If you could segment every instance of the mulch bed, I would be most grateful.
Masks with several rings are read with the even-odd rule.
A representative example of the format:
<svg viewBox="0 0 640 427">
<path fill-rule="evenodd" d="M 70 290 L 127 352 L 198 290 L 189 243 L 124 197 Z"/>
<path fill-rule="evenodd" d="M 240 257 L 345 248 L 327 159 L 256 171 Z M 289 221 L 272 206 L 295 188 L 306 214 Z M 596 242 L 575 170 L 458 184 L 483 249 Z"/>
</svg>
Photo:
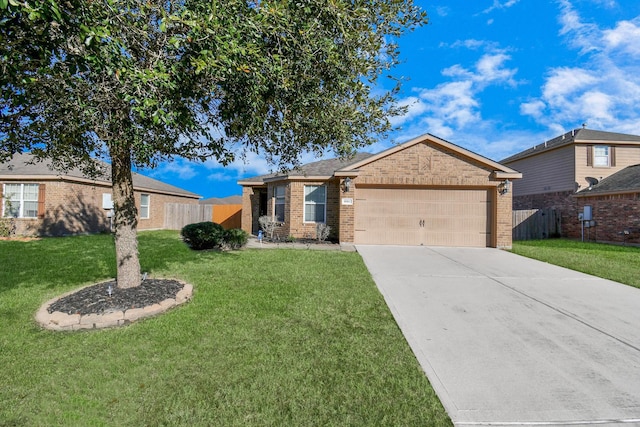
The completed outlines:
<svg viewBox="0 0 640 427">
<path fill-rule="evenodd" d="M 78 314 L 82 315 L 93 314 L 100 314 L 117 311 L 123 311 L 134 308 L 141 308 L 162 302 L 166 299 L 175 298 L 177 293 L 185 286 L 176 280 L 166 279 L 151 279 L 147 278 L 137 287 L 125 289 L 117 288 L 116 280 L 97 284 L 84 288 L 79 291 L 61 298 L 48 307 L 49 314 L 57 311 L 68 314 Z M 108 294 L 111 285 L 111 295 Z"/>
</svg>

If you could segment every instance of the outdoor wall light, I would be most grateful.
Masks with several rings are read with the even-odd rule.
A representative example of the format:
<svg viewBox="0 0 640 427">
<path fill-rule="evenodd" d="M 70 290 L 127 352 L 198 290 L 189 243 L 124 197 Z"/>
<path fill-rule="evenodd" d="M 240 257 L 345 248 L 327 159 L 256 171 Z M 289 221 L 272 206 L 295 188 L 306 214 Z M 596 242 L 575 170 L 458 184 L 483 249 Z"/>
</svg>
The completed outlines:
<svg viewBox="0 0 640 427">
<path fill-rule="evenodd" d="M 511 183 L 507 178 L 506 180 L 499 184 L 498 186 L 498 190 L 501 195 L 507 194 L 509 191 Z"/>
<path fill-rule="evenodd" d="M 351 187 L 351 179 L 348 177 L 344 179 L 343 186 L 343 191 L 345 192 L 349 192 Z"/>
</svg>

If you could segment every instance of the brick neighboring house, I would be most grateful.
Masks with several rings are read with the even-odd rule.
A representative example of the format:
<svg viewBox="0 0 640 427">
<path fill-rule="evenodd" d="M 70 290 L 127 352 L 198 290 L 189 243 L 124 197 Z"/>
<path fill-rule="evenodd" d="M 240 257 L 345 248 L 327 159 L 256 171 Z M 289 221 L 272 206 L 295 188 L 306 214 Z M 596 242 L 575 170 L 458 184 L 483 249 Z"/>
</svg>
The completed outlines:
<svg viewBox="0 0 640 427">
<path fill-rule="evenodd" d="M 561 233 L 563 237 L 581 238 L 581 223 L 577 217 L 582 208 L 577 196 L 595 184 L 629 166 L 640 164 L 640 136 L 601 131 L 581 128 L 571 131 L 500 161 L 505 165 L 522 173 L 524 177 L 513 184 L 513 210 L 554 208 L 561 213 Z"/>
<path fill-rule="evenodd" d="M 0 212 L 2 217 L 16 217 L 16 234 L 52 236 L 73 234 L 102 232 L 110 230 L 111 182 L 107 171 L 104 178 L 88 179 L 77 169 L 63 174 L 49 168 L 46 162 L 30 163 L 33 159 L 30 154 L 15 154 L 12 160 L 0 165 Z M 136 206 L 139 214 L 138 223 L 138 230 L 159 229 L 165 228 L 165 204 L 169 203 L 192 204 L 197 205 L 201 196 L 137 173 L 133 173 Z M 105 163 L 105 171 L 109 169 Z"/>
<path fill-rule="evenodd" d="M 316 238 L 316 225 L 321 222 L 330 226 L 336 239 L 343 243 L 452 246 L 511 247 L 511 194 L 508 190 L 510 181 L 522 177 L 519 173 L 498 163 L 430 134 L 426 134 L 377 154 L 359 153 L 350 160 L 331 159 L 310 163 L 288 173 L 263 175 L 238 181 L 243 188 L 242 227 L 245 231 L 256 234 L 259 228 L 258 217 L 266 215 L 276 218 L 281 225 L 277 231 L 281 237 Z"/>
<path fill-rule="evenodd" d="M 640 243 L 640 163 L 639 165 L 629 166 L 594 185 L 581 191 L 575 195 L 578 211 L 584 212 L 584 206 L 591 206 L 593 222 L 585 223 L 584 236 L 585 240 L 625 243 Z"/>
</svg>

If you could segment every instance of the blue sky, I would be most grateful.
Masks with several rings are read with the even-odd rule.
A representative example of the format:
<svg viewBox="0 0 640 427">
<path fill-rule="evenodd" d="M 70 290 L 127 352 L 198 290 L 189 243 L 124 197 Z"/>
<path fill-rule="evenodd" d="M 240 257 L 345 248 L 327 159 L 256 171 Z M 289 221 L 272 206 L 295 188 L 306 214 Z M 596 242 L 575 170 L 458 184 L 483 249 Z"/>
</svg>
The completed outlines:
<svg viewBox="0 0 640 427">
<path fill-rule="evenodd" d="M 409 107 L 406 116 L 393 118 L 392 122 L 401 128 L 388 138 L 369 147 L 364 151 L 377 152 L 425 133 L 430 133 L 497 161 L 585 124 L 588 128 L 623 133 L 640 134 L 640 3 L 636 0 L 416 0 L 429 14 L 430 23 L 399 40 L 403 63 L 392 72 L 395 76 L 407 78 L 398 99 Z M 206 198 L 242 194 L 237 180 L 270 172 L 271 168 L 259 155 L 250 155 L 224 168 L 212 159 L 204 164 L 177 160 L 142 173 L 196 193 Z M 314 156 L 302 155 L 303 162 L 315 161 Z"/>
</svg>

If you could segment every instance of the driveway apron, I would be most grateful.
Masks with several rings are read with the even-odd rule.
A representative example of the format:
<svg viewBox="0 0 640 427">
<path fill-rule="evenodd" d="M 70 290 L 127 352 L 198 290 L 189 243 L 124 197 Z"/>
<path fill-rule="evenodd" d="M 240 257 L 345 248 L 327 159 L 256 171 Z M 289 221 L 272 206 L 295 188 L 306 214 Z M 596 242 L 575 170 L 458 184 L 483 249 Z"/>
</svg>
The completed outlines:
<svg viewBox="0 0 640 427">
<path fill-rule="evenodd" d="M 366 246 L 357 247 L 404 335 L 454 423 L 459 426 L 492 425 L 640 425 L 640 290 L 627 286 L 494 249 L 429 247 Z"/>
</svg>

